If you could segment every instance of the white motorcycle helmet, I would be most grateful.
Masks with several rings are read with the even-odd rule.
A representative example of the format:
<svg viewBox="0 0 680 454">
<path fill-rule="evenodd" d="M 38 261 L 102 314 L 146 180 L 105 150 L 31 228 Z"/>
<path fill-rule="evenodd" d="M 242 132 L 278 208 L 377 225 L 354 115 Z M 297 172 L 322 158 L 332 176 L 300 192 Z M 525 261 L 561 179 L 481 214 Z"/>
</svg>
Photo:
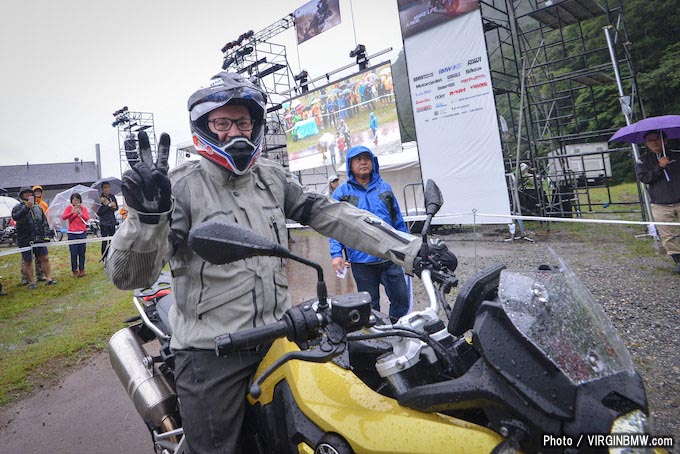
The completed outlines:
<svg viewBox="0 0 680 454">
<path fill-rule="evenodd" d="M 198 153 L 202 156 L 238 175 L 243 175 L 254 165 L 262 150 L 265 125 L 265 117 L 266 93 L 261 89 L 239 74 L 225 72 L 221 72 L 211 78 L 209 86 L 200 89 L 190 96 L 188 103 L 188 109 L 190 113 L 190 124 L 194 146 Z M 207 121 L 209 112 L 225 105 L 243 105 L 248 109 L 254 124 L 250 139 L 245 136 L 238 136 L 230 138 L 227 142 L 220 142 L 216 134 L 210 131 Z"/>
</svg>

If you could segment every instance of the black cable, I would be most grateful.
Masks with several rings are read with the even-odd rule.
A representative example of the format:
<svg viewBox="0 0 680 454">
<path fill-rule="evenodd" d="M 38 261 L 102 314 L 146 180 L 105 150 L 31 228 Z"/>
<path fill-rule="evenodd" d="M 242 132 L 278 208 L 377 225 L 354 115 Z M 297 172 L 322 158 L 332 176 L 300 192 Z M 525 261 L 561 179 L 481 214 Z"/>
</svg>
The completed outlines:
<svg viewBox="0 0 680 454">
<path fill-rule="evenodd" d="M 385 331 L 381 333 L 367 334 L 348 334 L 346 338 L 349 341 L 366 340 L 379 338 L 396 336 L 414 338 L 421 340 L 431 347 L 437 356 L 446 363 L 446 370 L 450 370 L 452 366 L 449 356 L 448 350 L 438 341 L 425 334 L 414 329 L 403 327 L 395 327 L 393 331 Z"/>
</svg>

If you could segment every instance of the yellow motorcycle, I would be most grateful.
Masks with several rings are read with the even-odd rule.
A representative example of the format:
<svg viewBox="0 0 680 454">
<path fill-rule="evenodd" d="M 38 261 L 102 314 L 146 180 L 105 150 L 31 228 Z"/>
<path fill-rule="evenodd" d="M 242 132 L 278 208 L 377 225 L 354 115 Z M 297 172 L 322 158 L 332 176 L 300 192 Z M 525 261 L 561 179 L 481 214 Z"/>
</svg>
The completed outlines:
<svg viewBox="0 0 680 454">
<path fill-rule="evenodd" d="M 433 260 L 425 259 L 416 267 L 430 303 L 425 309 L 409 313 L 393 323 L 384 315 L 371 310 L 368 293 L 327 296 L 321 267 L 236 224 L 206 223 L 196 226 L 189 235 L 192 249 L 208 262 L 222 264 L 258 255 L 286 257 L 317 269 L 317 298 L 290 308 L 279 322 L 215 338 L 216 355 L 231 355 L 245 349 L 268 348 L 250 387 L 246 421 L 242 435 L 244 452 L 326 454 L 365 453 L 407 453 L 620 452 L 610 446 L 620 441 L 639 447 L 624 452 L 646 452 L 649 410 L 642 381 L 634 369 L 629 353 L 604 312 L 568 267 L 555 255 L 559 266 L 542 266 L 530 271 L 510 271 L 500 264 L 479 272 L 461 287 L 451 307 L 446 296 L 459 283 L 451 270 Z M 174 390 L 173 363 L 167 314 L 171 300 L 168 275 L 153 287 L 134 293 L 139 316 L 128 321 L 135 324 L 116 333 L 110 341 L 111 362 L 152 434 L 156 453 L 183 453 L 186 449 Z M 438 189 L 429 181 L 425 193 L 427 216 L 423 229 L 423 244 L 428 246 L 427 235 L 431 219 L 442 204 Z M 145 343 L 160 340 L 159 354 L 149 355 Z"/>
</svg>

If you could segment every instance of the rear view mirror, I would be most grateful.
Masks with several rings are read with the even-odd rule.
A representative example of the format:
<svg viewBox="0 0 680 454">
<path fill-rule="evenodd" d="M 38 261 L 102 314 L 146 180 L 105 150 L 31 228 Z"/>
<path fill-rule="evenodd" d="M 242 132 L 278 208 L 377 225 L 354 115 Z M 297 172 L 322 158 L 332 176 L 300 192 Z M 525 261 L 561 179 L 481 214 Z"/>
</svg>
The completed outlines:
<svg viewBox="0 0 680 454">
<path fill-rule="evenodd" d="M 436 184 L 433 180 L 428 179 L 426 183 L 425 189 L 424 196 L 426 211 L 426 215 L 430 215 L 434 216 L 439 210 L 443 204 L 443 200 L 442 195 L 440 190 Z"/>
<path fill-rule="evenodd" d="M 285 258 L 290 257 L 290 253 L 286 248 L 275 242 L 263 237 L 251 230 L 235 223 L 229 223 L 209 221 L 197 225 L 189 232 L 189 246 L 203 259 L 214 264 L 225 264 L 255 256 L 275 256 Z"/>
</svg>

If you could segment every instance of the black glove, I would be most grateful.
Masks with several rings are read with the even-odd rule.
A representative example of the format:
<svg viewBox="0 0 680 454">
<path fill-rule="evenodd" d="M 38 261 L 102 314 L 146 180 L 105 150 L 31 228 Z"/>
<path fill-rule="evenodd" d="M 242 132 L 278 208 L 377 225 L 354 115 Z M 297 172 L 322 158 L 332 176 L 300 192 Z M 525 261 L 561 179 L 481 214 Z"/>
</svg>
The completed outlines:
<svg viewBox="0 0 680 454">
<path fill-rule="evenodd" d="M 139 212 L 141 222 L 149 224 L 158 224 L 160 217 L 156 214 L 144 214 L 148 213 L 161 213 L 169 211 L 171 207 L 171 184 L 167 175 L 170 138 L 166 133 L 161 134 L 158 146 L 156 162 L 154 164 L 148 137 L 143 131 L 138 134 L 139 152 L 139 161 L 130 162 L 132 168 L 124 173 L 122 177 L 122 191 L 127 205 Z"/>
<path fill-rule="evenodd" d="M 447 270 L 452 273 L 454 272 L 457 267 L 458 261 L 456 256 L 451 252 L 443 241 L 437 238 L 430 238 L 428 241 L 428 252 L 426 256 L 421 255 L 423 252 L 422 248 L 420 254 L 414 261 L 414 272 L 419 276 L 423 269 L 430 267 L 436 270 Z"/>
</svg>

